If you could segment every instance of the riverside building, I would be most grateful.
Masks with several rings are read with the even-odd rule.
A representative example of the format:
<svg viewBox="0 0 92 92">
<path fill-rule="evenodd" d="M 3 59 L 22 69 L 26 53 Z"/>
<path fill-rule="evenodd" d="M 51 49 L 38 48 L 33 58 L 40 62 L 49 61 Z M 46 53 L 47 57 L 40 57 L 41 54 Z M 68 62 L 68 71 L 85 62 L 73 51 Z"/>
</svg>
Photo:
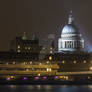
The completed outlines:
<svg viewBox="0 0 92 92">
<path fill-rule="evenodd" d="M 31 80 L 30 78 L 32 77 L 32 80 L 50 80 L 48 79 L 59 80 L 71 81 L 74 80 L 83 80 L 84 78 L 87 80 L 91 80 L 92 78 L 92 57 L 91 59 L 92 54 L 85 51 L 84 40 L 77 27 L 74 23 L 74 19 L 72 15 L 73 14 L 70 14 L 68 20 L 68 22 L 64 27 L 61 33 L 61 38 L 58 39 L 58 52 L 54 51 L 55 47 L 53 41 L 53 40 L 50 35 L 51 43 L 49 47 L 46 40 L 46 42 L 41 41 L 43 42 L 43 44 L 39 44 L 39 40 L 36 34 L 32 40 L 29 40 L 25 33 L 24 34 L 22 37 L 16 37 L 16 39 L 15 40 L 11 42 L 11 47 L 10 51 L 6 52 L 0 52 L 0 73 L 1 77 L 0 78 L 5 78 L 3 79 L 9 80 L 13 79 L 16 80 L 19 78 L 23 78 L 23 80 L 27 80 L 27 79 Z M 42 56 L 43 58 L 39 58 L 40 55 L 40 57 Z M 45 50 L 48 49 L 48 51 Z M 46 44 L 48 45 L 45 45 Z M 43 56 L 44 54 L 44 57 Z"/>
</svg>

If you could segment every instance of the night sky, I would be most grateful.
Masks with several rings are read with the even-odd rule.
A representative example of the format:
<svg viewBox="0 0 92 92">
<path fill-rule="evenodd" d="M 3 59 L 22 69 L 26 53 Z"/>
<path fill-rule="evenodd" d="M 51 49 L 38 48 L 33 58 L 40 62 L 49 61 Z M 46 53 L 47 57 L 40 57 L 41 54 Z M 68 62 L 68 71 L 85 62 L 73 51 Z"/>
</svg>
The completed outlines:
<svg viewBox="0 0 92 92">
<path fill-rule="evenodd" d="M 23 32 L 26 32 L 30 40 L 32 37 L 33 33 L 37 33 L 40 39 L 43 39 L 47 37 L 49 33 L 50 34 L 55 34 L 56 36 L 56 40 L 57 40 L 59 36 L 60 38 L 60 34 L 62 29 L 65 24 L 67 24 L 67 20 L 70 10 L 74 11 L 73 12 L 73 15 L 75 19 L 75 24 L 79 27 L 80 31 L 81 32 L 83 36 L 86 41 L 86 47 L 89 48 L 91 47 L 92 43 L 92 0 L 0 0 L 0 50 L 8 50 L 10 41 L 16 37 L 18 34 L 18 36 L 23 34 Z"/>
</svg>

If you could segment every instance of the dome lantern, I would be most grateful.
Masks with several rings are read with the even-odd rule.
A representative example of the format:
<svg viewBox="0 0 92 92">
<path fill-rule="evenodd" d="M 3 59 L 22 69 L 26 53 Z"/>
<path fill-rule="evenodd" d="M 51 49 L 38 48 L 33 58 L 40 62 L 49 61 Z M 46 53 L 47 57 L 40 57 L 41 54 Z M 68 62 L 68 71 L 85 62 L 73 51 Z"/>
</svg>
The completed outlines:
<svg viewBox="0 0 92 92">
<path fill-rule="evenodd" d="M 73 16 L 71 15 L 69 15 L 68 24 L 72 24 L 74 20 Z"/>
</svg>

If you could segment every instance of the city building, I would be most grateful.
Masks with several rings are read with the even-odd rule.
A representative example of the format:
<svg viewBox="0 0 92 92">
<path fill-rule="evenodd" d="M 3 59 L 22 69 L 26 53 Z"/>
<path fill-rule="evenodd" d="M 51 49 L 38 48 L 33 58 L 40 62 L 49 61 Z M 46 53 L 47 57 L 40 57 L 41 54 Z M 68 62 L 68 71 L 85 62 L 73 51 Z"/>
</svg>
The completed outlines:
<svg viewBox="0 0 92 92">
<path fill-rule="evenodd" d="M 47 54 L 48 53 L 49 55 L 49 53 L 53 54 L 55 51 L 55 34 L 49 34 L 47 38 L 42 40 L 40 40 L 40 45 L 42 45 L 42 49 L 40 53 Z"/>
<path fill-rule="evenodd" d="M 59 80 L 59 82 L 62 81 L 73 81 L 86 79 L 87 80 L 92 80 L 92 53 L 87 53 L 89 52 L 85 51 L 84 40 L 77 27 L 74 23 L 74 19 L 72 15 L 73 14 L 70 14 L 68 20 L 68 24 L 65 25 L 62 31 L 61 36 L 58 41 L 58 51 L 55 51 L 55 42 L 54 44 L 55 36 L 52 34 L 48 35 L 48 38 L 45 40 L 39 40 L 36 34 L 34 35 L 32 40 L 29 40 L 25 32 L 23 35 L 23 36 L 16 37 L 16 39 L 15 39 L 11 42 L 10 49 L 8 52 L 0 52 L 0 71 L 1 79 L 12 80 L 17 80 L 17 79 L 22 77 L 24 81 L 25 80 L 29 79 L 30 80 L 42 80 L 40 81 L 49 80 Z M 30 78 L 33 77 L 33 79 Z"/>
<path fill-rule="evenodd" d="M 80 34 L 79 30 L 75 24 L 74 23 L 74 19 L 72 15 L 73 14 L 70 14 L 68 20 L 68 24 L 65 25 L 61 33 L 61 38 L 59 38 L 58 43 L 58 52 L 65 52 L 72 51 L 70 52 L 77 51 L 82 51 L 84 48 L 84 39 L 83 39 L 81 34 Z"/>
<path fill-rule="evenodd" d="M 10 50 L 15 52 L 22 53 L 38 53 L 39 54 L 42 48 L 43 47 L 39 45 L 39 39 L 36 34 L 33 35 L 33 39 L 32 40 L 28 39 L 28 38 L 25 32 L 24 32 L 23 36 L 16 37 L 12 42 L 11 40 L 10 49 Z"/>
</svg>

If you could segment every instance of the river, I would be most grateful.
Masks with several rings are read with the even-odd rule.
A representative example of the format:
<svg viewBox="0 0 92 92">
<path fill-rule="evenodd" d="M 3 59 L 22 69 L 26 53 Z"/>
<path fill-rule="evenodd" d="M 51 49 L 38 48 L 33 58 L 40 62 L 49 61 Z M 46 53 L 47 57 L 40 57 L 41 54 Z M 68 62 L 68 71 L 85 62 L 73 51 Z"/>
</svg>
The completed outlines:
<svg viewBox="0 0 92 92">
<path fill-rule="evenodd" d="M 78 85 L 80 86 L 76 85 L 0 85 L 0 92 L 92 92 L 92 85 Z"/>
</svg>

